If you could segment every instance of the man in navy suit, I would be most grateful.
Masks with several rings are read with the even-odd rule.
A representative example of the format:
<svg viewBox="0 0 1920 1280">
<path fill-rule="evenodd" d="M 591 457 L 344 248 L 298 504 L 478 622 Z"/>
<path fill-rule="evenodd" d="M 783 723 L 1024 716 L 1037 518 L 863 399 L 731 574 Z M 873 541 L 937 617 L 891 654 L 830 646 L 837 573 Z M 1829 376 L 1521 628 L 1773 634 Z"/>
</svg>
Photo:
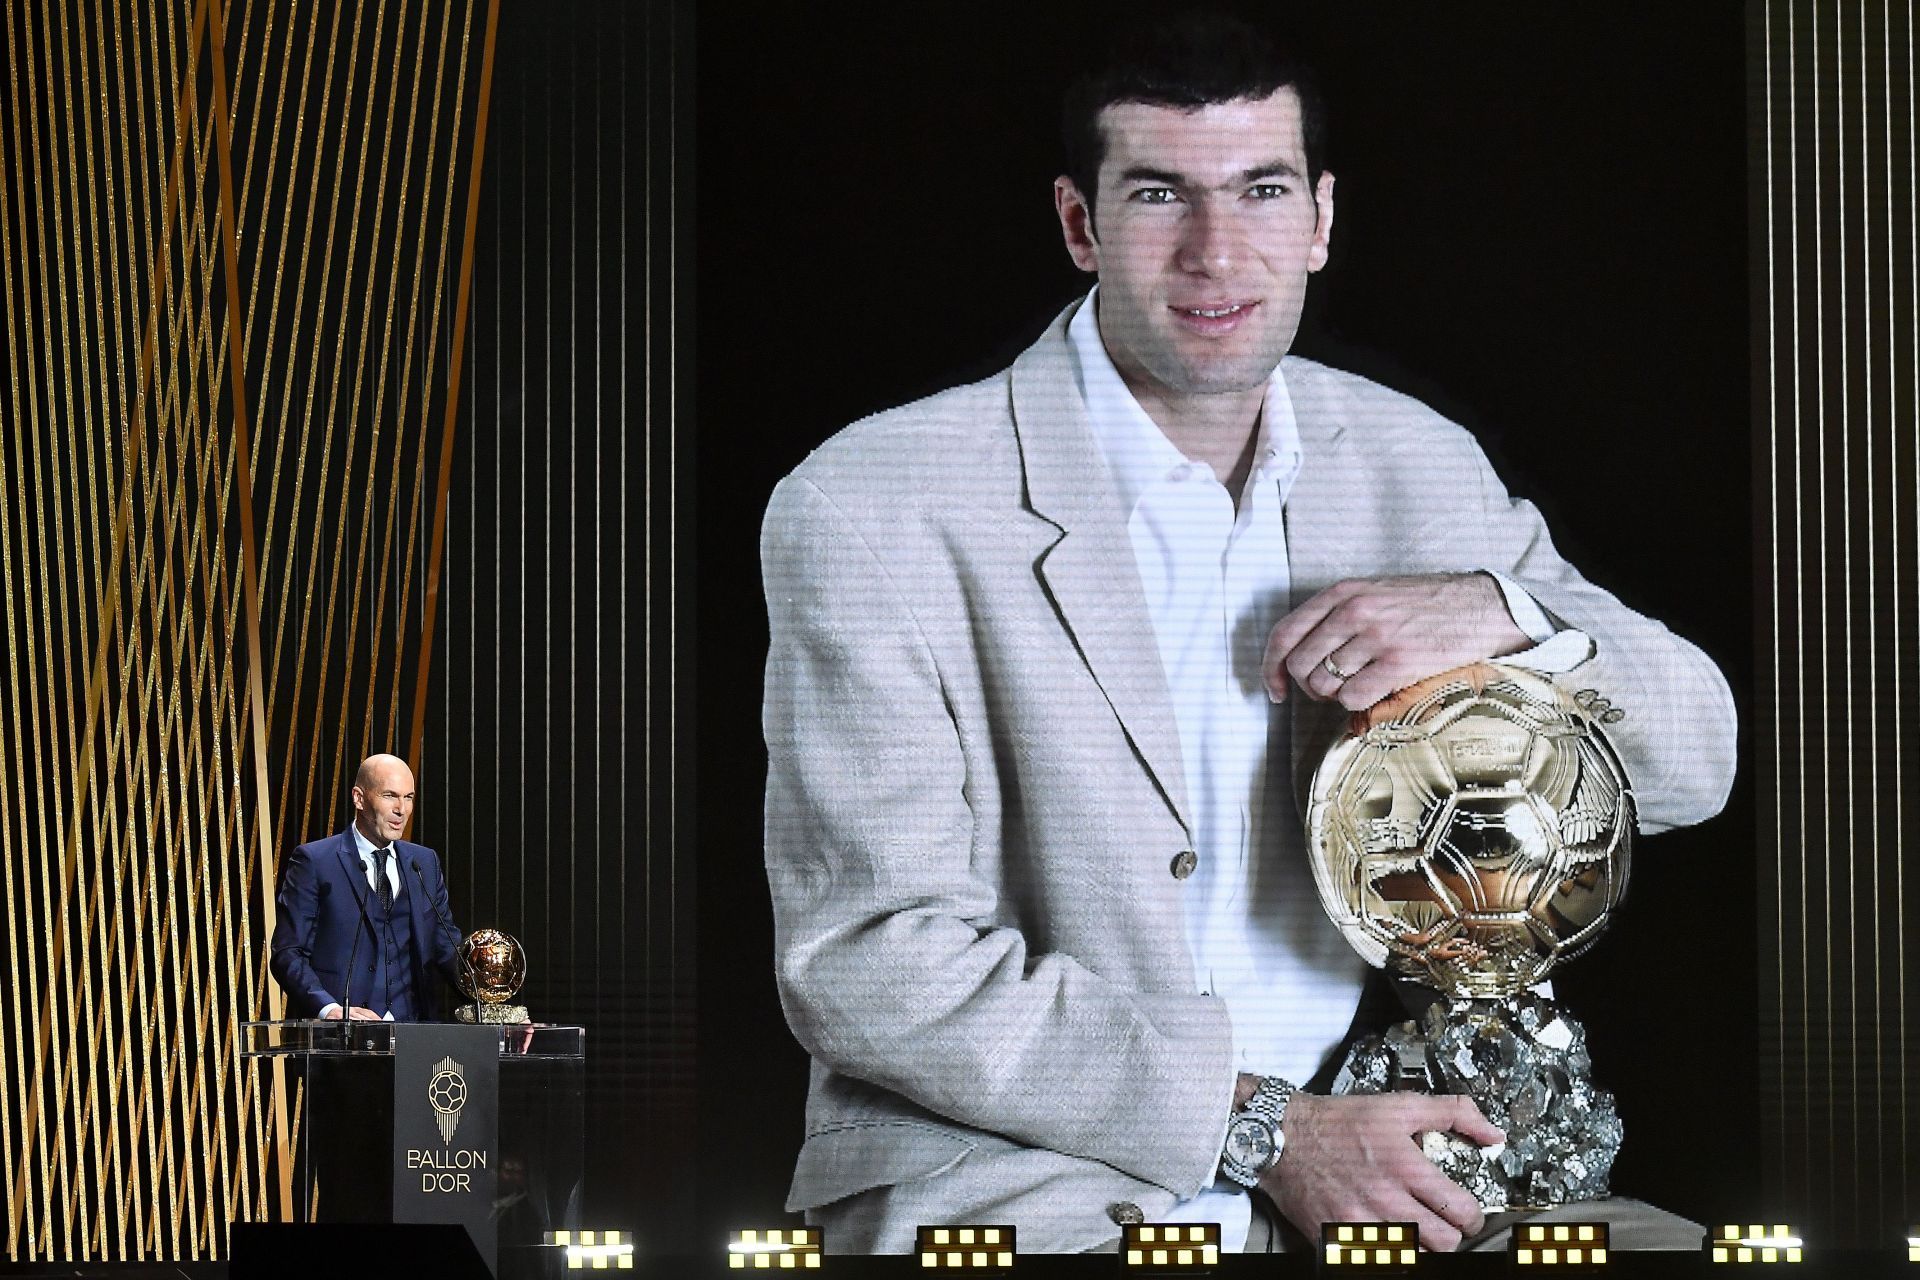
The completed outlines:
<svg viewBox="0 0 1920 1280">
<path fill-rule="evenodd" d="M 430 1022 L 442 1016 L 436 974 L 457 983 L 460 934 L 452 921 L 439 862 L 433 849 L 401 839 L 415 804 L 415 782 L 408 764 L 393 755 L 375 754 L 360 764 L 351 793 L 356 814 L 345 832 L 298 847 L 287 861 L 277 897 L 278 916 L 272 939 L 271 971 L 287 995 L 289 1016 Z"/>
</svg>

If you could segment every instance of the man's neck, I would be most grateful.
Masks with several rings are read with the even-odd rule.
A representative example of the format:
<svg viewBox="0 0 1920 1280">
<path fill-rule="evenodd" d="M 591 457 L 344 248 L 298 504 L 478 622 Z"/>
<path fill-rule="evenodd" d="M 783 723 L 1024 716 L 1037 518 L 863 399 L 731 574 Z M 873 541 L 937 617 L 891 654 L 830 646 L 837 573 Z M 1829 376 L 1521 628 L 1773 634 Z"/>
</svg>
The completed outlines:
<svg viewBox="0 0 1920 1280">
<path fill-rule="evenodd" d="M 1239 392 L 1204 395 L 1175 394 L 1128 375 L 1123 368 L 1120 373 L 1136 400 L 1173 445 L 1189 460 L 1208 464 L 1238 504 L 1252 467 L 1266 388 L 1265 384 Z"/>
<path fill-rule="evenodd" d="M 369 832 L 356 821 L 353 825 L 359 836 L 377 849 L 386 847 L 387 843 L 380 840 L 377 835 Z"/>
</svg>

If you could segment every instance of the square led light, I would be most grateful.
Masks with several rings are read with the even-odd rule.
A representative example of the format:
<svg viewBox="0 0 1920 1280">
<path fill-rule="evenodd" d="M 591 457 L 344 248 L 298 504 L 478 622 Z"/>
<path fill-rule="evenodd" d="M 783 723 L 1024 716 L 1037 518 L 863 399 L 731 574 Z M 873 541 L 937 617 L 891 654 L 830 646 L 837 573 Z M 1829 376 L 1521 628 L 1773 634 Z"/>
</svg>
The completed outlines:
<svg viewBox="0 0 1920 1280">
<path fill-rule="evenodd" d="M 916 1253 L 922 1268 L 979 1273 L 997 1273 L 1012 1268 L 1016 1254 L 1015 1231 L 1012 1225 L 923 1226 L 916 1230 Z"/>
<path fill-rule="evenodd" d="M 728 1243 L 728 1265 L 730 1269 L 774 1270 L 783 1271 L 814 1270 L 820 1268 L 823 1248 L 821 1232 L 817 1228 L 771 1229 L 742 1229 L 733 1233 Z"/>
<path fill-rule="evenodd" d="M 1122 1230 L 1121 1260 L 1123 1273 L 1205 1272 L 1218 1264 L 1220 1252 L 1220 1225 L 1210 1224 L 1124 1224 Z"/>
<path fill-rule="evenodd" d="M 1752 1263 L 1798 1263 L 1804 1260 L 1804 1243 L 1790 1227 L 1783 1225 L 1772 1226 L 1728 1224 L 1717 1228 L 1705 1238 L 1703 1247 L 1712 1262 L 1737 1264 Z"/>
<path fill-rule="evenodd" d="M 1418 1259 L 1418 1227 L 1410 1222 L 1341 1223 L 1327 1222 L 1321 1228 L 1322 1260 L 1328 1266 L 1360 1268 L 1373 1272 L 1402 1272 L 1413 1269 Z"/>
<path fill-rule="evenodd" d="M 616 1269 L 631 1270 L 634 1266 L 634 1247 L 631 1234 L 620 1231 L 586 1230 L 556 1230 L 543 1233 L 543 1242 L 564 1249 L 565 1263 L 567 1270 L 591 1269 L 596 1270 Z"/>
<path fill-rule="evenodd" d="M 1509 1253 L 1515 1265 L 1529 1268 L 1590 1269 L 1607 1266 L 1611 1258 L 1609 1226 L 1605 1222 L 1543 1224 L 1521 1223 L 1510 1232 Z"/>
<path fill-rule="evenodd" d="M 1907 1256 L 1909 1263 L 1920 1263 L 1920 1225 L 1910 1226 L 1906 1238 Z"/>
</svg>

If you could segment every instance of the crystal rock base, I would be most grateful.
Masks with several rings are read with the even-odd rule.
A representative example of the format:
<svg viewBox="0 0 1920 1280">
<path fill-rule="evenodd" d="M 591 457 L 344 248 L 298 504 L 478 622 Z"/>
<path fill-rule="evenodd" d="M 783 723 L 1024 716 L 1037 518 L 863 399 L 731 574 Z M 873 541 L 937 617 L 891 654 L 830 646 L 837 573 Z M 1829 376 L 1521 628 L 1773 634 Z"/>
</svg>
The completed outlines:
<svg viewBox="0 0 1920 1280">
<path fill-rule="evenodd" d="M 1423 1134 L 1423 1151 L 1447 1176 L 1470 1192 L 1487 1210 L 1537 1208 L 1604 1197 L 1623 1131 L 1610 1093 L 1594 1087 L 1583 1025 L 1553 1001 L 1527 992 L 1506 999 L 1436 1000 L 1419 1022 L 1408 1021 L 1357 1042 L 1333 1083 L 1334 1094 L 1375 1094 L 1401 1090 L 1468 1095 L 1507 1138 L 1505 1144 L 1484 1148 L 1445 1132 Z"/>
<path fill-rule="evenodd" d="M 478 1006 L 479 1013 L 478 1022 L 489 1025 L 496 1024 L 515 1025 L 526 1024 L 531 1021 L 527 1007 L 511 1004 L 489 1004 L 483 1003 Z M 475 1005 L 470 1003 L 456 1007 L 455 1018 L 464 1023 L 475 1023 Z"/>
</svg>

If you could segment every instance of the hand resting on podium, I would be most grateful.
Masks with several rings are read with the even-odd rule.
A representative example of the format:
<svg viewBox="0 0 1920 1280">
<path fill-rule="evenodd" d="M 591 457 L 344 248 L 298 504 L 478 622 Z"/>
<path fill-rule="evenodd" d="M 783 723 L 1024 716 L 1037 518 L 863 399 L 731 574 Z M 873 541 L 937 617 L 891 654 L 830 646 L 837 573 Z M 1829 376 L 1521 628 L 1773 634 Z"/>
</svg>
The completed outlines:
<svg viewBox="0 0 1920 1280">
<path fill-rule="evenodd" d="M 391 1020 L 360 1006 L 352 1006 L 349 1017 L 353 1020 L 376 1021 Z M 319 1016 L 325 1020 L 338 1020 L 342 1018 L 342 1008 L 337 1004 L 330 1004 L 323 1009 Z"/>
</svg>

